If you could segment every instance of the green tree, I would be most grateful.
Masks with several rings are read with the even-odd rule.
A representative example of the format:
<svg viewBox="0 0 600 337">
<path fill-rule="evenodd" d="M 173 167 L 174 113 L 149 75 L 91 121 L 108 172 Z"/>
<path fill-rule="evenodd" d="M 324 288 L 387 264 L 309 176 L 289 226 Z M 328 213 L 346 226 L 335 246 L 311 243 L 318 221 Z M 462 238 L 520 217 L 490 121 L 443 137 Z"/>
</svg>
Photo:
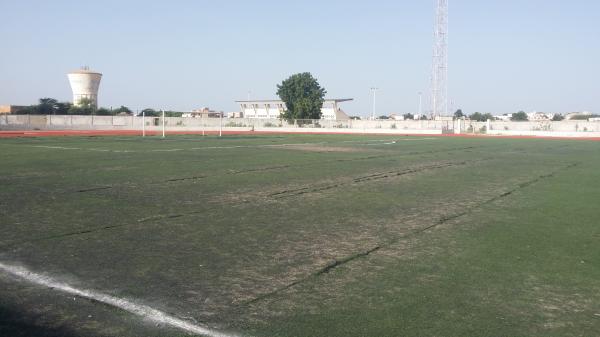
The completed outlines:
<svg viewBox="0 0 600 337">
<path fill-rule="evenodd" d="M 476 112 L 472 114 L 468 117 L 472 120 L 480 122 L 484 122 L 488 120 L 492 120 L 494 119 L 493 115 L 489 113 L 484 113 Z"/>
<path fill-rule="evenodd" d="M 514 121 L 528 121 L 528 117 L 526 113 L 524 111 L 520 111 L 512 115 L 511 120 Z"/>
<path fill-rule="evenodd" d="M 277 94 L 286 105 L 287 109 L 281 117 L 289 121 L 295 119 L 320 119 L 322 115 L 321 109 L 324 101 L 324 97 L 327 92 L 310 73 L 306 72 L 293 75 L 277 86 Z"/>
<path fill-rule="evenodd" d="M 61 115 L 67 115 L 72 105 L 70 102 L 58 102 L 56 105 L 56 114 Z"/>
<path fill-rule="evenodd" d="M 103 116 L 107 116 L 114 115 L 114 113 L 110 110 L 106 108 L 100 108 L 95 111 L 96 116 L 97 115 Z"/>
<path fill-rule="evenodd" d="M 15 112 L 15 114 L 26 115 L 33 114 L 37 114 L 37 109 L 38 105 L 31 105 L 22 108 Z"/>
<path fill-rule="evenodd" d="M 155 110 L 151 108 L 147 108 L 142 110 L 142 114 L 148 117 L 158 117 L 162 115 L 163 114 L 159 111 Z"/>
<path fill-rule="evenodd" d="M 172 111 L 165 111 L 165 117 L 182 117 L 183 113 L 182 112 Z"/>
<path fill-rule="evenodd" d="M 55 99 L 51 98 L 40 98 L 37 104 L 24 107 L 15 112 L 17 114 L 27 114 L 50 115 L 67 115 L 72 107 L 72 104 L 69 102 L 59 102 Z"/>
<path fill-rule="evenodd" d="M 465 117 L 465 115 L 464 115 L 462 110 L 460 109 L 458 109 L 454 114 L 454 118 L 457 119 L 459 119 Z"/>
<path fill-rule="evenodd" d="M 403 116 L 405 120 L 414 120 L 414 115 L 411 113 L 406 113 L 408 114 L 404 114 Z"/>
<path fill-rule="evenodd" d="M 87 98 L 83 98 L 79 101 L 79 105 L 74 105 L 68 110 L 68 114 L 75 115 L 91 115 L 95 113 L 97 109 L 96 108 L 92 100 Z"/>
<path fill-rule="evenodd" d="M 553 121 L 560 121 L 564 120 L 565 117 L 563 115 L 559 114 L 554 114 L 552 120 Z"/>
<path fill-rule="evenodd" d="M 56 99 L 50 98 L 40 98 L 39 101 L 39 105 L 37 106 L 36 113 L 42 115 L 51 115 L 56 114 L 57 109 L 58 111 L 58 105 L 57 107 L 58 102 Z"/>
<path fill-rule="evenodd" d="M 127 114 L 132 114 L 132 112 L 129 108 L 125 106 L 122 106 L 112 111 L 116 115 L 124 113 Z"/>
</svg>

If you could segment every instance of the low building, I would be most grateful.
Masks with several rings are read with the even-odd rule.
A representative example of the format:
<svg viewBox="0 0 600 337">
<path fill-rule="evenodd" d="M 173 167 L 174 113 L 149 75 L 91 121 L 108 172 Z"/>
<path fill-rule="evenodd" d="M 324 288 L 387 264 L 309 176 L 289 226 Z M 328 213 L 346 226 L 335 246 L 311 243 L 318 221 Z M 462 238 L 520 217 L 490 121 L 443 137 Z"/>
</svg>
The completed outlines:
<svg viewBox="0 0 600 337">
<path fill-rule="evenodd" d="M 565 116 L 565 120 L 580 119 L 582 119 L 593 118 L 593 114 L 591 112 L 585 111 L 583 112 L 575 112 L 569 113 Z"/>
<path fill-rule="evenodd" d="M 224 113 L 221 111 L 217 111 L 211 110 L 207 107 L 202 108 L 190 111 L 192 112 L 182 114 L 182 117 L 187 118 L 220 118 L 224 116 Z"/>
<path fill-rule="evenodd" d="M 228 118 L 243 118 L 243 113 L 239 111 L 235 111 L 237 112 L 228 112 L 227 115 Z"/>
<path fill-rule="evenodd" d="M 505 114 L 501 115 L 498 115 L 492 116 L 496 119 L 501 121 L 505 121 L 506 122 L 511 121 L 512 117 L 513 114 Z"/>
<path fill-rule="evenodd" d="M 249 101 L 236 101 L 240 106 L 241 113 L 242 117 L 252 119 L 278 119 L 287 110 L 285 103 L 280 100 L 253 100 Z M 349 116 L 339 107 L 339 103 L 351 101 L 354 99 L 326 99 L 321 110 L 322 114 L 322 120 L 350 120 Z"/>
<path fill-rule="evenodd" d="M 547 121 L 551 119 L 552 119 L 553 115 L 549 115 L 545 113 L 541 112 L 534 112 L 527 114 L 530 121 Z"/>
<path fill-rule="evenodd" d="M 22 110 L 27 108 L 27 106 L 7 105 L 3 105 L 1 106 L 0 107 L 0 114 L 13 114 L 17 113 Z"/>
</svg>

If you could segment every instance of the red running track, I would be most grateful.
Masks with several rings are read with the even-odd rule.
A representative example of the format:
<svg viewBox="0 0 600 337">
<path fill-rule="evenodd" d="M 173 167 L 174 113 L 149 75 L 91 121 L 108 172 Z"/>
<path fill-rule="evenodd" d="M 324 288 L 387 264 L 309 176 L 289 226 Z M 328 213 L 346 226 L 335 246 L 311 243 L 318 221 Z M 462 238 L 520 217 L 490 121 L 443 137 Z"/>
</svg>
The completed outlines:
<svg viewBox="0 0 600 337">
<path fill-rule="evenodd" d="M 401 136 L 424 137 L 453 137 L 476 138 L 485 138 L 489 137 L 498 138 L 521 139 L 545 139 L 568 140 L 577 140 L 600 141 L 600 137 L 553 137 L 531 136 L 498 136 L 459 134 L 460 135 L 452 134 L 445 135 L 435 134 L 390 134 L 368 133 L 319 132 L 280 132 L 258 131 L 223 131 L 222 135 L 264 135 L 299 134 L 308 135 L 312 134 L 319 135 L 358 135 L 387 136 L 396 137 Z M 37 137 L 57 137 L 80 136 L 141 136 L 142 132 L 138 130 L 33 130 L 17 130 L 13 131 L 0 131 L 0 138 Z M 203 131 L 169 131 L 166 135 L 202 135 Z M 151 136 L 161 135 L 161 131 L 146 131 L 146 135 Z M 205 131 L 204 135 L 218 135 L 219 131 Z"/>
</svg>

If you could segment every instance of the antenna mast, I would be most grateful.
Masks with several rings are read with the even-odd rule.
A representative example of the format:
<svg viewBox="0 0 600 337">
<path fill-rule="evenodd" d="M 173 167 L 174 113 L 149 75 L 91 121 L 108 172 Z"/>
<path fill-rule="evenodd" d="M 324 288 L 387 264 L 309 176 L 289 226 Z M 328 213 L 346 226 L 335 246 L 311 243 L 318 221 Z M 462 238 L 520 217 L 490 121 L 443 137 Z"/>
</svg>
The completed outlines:
<svg viewBox="0 0 600 337">
<path fill-rule="evenodd" d="M 434 48 L 433 53 L 431 101 L 432 107 L 432 113 L 433 117 L 448 116 L 448 84 L 447 80 L 448 74 L 448 0 L 435 0 L 436 4 L 436 15 L 434 29 Z"/>
</svg>

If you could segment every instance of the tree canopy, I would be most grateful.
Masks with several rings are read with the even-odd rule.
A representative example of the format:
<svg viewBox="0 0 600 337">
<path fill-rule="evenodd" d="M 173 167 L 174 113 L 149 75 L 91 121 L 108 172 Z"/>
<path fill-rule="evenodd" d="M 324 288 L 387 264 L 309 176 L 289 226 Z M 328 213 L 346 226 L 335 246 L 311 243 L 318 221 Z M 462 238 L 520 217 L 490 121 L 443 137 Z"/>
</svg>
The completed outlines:
<svg viewBox="0 0 600 337">
<path fill-rule="evenodd" d="M 462 110 L 460 109 L 458 109 L 454 114 L 454 118 L 457 119 L 459 119 L 465 117 L 465 115 L 464 115 Z"/>
<path fill-rule="evenodd" d="M 148 117 L 158 117 L 162 116 L 162 114 L 161 112 L 151 108 L 146 108 L 141 111 L 140 115 L 142 115 L 142 114 Z"/>
<path fill-rule="evenodd" d="M 55 114 L 58 109 L 58 105 L 57 107 L 58 102 L 56 99 L 50 98 L 39 98 L 39 103 L 37 107 L 37 114 L 46 115 L 50 115 Z"/>
<path fill-rule="evenodd" d="M 283 118 L 287 120 L 300 119 L 320 119 L 322 115 L 321 109 L 324 101 L 324 97 L 327 92 L 310 73 L 306 72 L 293 75 L 277 86 L 277 94 L 286 105 L 287 109 L 283 114 Z"/>
<path fill-rule="evenodd" d="M 474 120 L 480 122 L 484 122 L 488 120 L 492 120 L 494 119 L 493 115 L 489 113 L 485 113 L 475 112 L 468 117 L 472 120 Z"/>
<path fill-rule="evenodd" d="M 115 110 L 110 110 L 106 108 L 97 108 L 92 100 L 87 98 L 83 98 L 79 101 L 79 105 L 76 106 L 69 102 L 60 102 L 53 98 L 40 98 L 37 104 L 25 107 L 16 112 L 16 114 L 52 115 L 90 115 L 94 114 L 99 115 L 114 115 L 122 113 L 132 114 L 131 110 L 127 106 L 122 106 Z"/>
<path fill-rule="evenodd" d="M 73 105 L 69 110 L 68 113 L 72 115 L 90 115 L 94 114 L 97 110 L 92 100 L 88 98 L 81 98 L 78 105 L 77 106 Z"/>
<path fill-rule="evenodd" d="M 55 99 L 51 98 L 42 98 L 38 100 L 39 104 L 29 106 L 21 109 L 16 112 L 18 114 L 23 114 L 46 115 L 64 115 L 68 114 L 69 109 L 71 108 L 72 104 L 68 102 L 59 102 Z"/>
<path fill-rule="evenodd" d="M 527 121 L 529 120 L 527 115 L 524 111 L 520 111 L 512 115 L 511 120 L 514 121 Z"/>
<path fill-rule="evenodd" d="M 132 114 L 132 111 L 127 107 L 122 105 L 118 108 L 114 110 L 113 109 L 113 113 L 116 115 L 121 114 Z"/>
</svg>

